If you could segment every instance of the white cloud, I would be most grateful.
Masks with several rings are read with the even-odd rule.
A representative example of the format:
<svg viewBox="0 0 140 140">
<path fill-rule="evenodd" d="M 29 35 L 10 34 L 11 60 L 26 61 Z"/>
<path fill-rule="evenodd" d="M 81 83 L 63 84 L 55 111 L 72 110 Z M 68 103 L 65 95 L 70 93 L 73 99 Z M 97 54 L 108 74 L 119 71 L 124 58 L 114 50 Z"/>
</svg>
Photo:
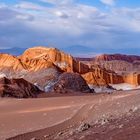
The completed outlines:
<svg viewBox="0 0 140 140">
<path fill-rule="evenodd" d="M 21 2 L 15 5 L 14 7 L 19 9 L 32 10 L 42 10 L 43 6 L 41 6 L 37 4 L 30 2 L 21 1 Z"/>
<path fill-rule="evenodd" d="M 111 7 L 110 12 L 105 12 L 101 10 L 96 7 L 78 3 L 74 3 L 73 1 L 69 0 L 64 1 L 64 0 L 43 0 L 41 1 L 50 2 L 57 5 L 49 7 L 43 5 L 39 5 L 35 3 L 21 2 L 8 8 L 8 6 L 5 8 L 0 8 L 0 40 L 1 44 L 0 48 L 3 46 L 9 47 L 10 46 L 17 47 L 21 46 L 30 47 L 34 45 L 45 45 L 49 44 L 58 47 L 64 47 L 68 46 L 77 45 L 87 46 L 94 49 L 95 53 L 96 51 L 105 50 L 112 49 L 112 45 L 115 49 L 119 48 L 122 49 L 126 46 L 131 48 L 132 46 L 139 47 L 138 44 L 140 44 L 139 40 L 140 30 L 140 9 L 138 8 L 132 9 L 134 8 L 115 8 Z M 64 3 L 61 5 L 60 3 Z"/>
<path fill-rule="evenodd" d="M 110 5 L 111 6 L 115 4 L 115 0 L 100 0 L 103 4 Z"/>
<path fill-rule="evenodd" d="M 75 3 L 74 2 L 74 0 L 41 0 L 39 1 L 45 2 L 56 5 L 67 5 Z"/>
</svg>

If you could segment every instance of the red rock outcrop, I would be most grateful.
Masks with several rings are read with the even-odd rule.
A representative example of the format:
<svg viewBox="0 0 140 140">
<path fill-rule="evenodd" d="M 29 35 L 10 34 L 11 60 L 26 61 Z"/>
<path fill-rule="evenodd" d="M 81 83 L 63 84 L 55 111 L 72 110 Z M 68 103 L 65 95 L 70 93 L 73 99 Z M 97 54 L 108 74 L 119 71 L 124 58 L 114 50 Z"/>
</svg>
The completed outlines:
<svg viewBox="0 0 140 140">
<path fill-rule="evenodd" d="M 127 83 L 138 86 L 139 84 L 140 86 L 140 74 L 138 73 L 130 73 L 132 74 L 124 75 L 124 82 Z"/>
<path fill-rule="evenodd" d="M 7 54 L 0 54 L 0 69 L 2 69 L 6 67 L 6 68 L 10 68 L 16 71 L 20 71 L 21 70 L 26 69 L 26 67 L 17 57 Z"/>
<path fill-rule="evenodd" d="M 30 83 L 23 79 L 10 79 L 3 77 L 4 78 L 0 78 L 0 96 L 3 97 L 9 97 L 22 98 L 37 97 L 38 94 L 42 92 L 34 85 Z"/>
<path fill-rule="evenodd" d="M 114 84 L 123 83 L 124 81 L 123 82 L 123 77 L 120 75 L 115 74 L 117 73 L 107 71 L 104 69 L 99 68 L 101 67 L 94 67 L 94 69 L 92 71 L 82 75 L 82 77 L 86 80 L 88 84 L 91 84 L 101 86 L 107 86 L 109 84 Z"/>
<path fill-rule="evenodd" d="M 33 47 L 35 48 L 30 48 L 25 51 L 19 58 L 28 68 L 29 70 L 36 71 L 43 68 L 47 68 L 47 67 L 49 68 L 55 66 L 57 66 L 61 68 L 62 70 L 67 71 L 72 71 L 73 69 L 73 60 L 72 56 L 69 55 L 62 52 L 55 48 L 38 47 Z"/>
<path fill-rule="evenodd" d="M 75 60 L 72 56 L 61 51 L 55 48 L 38 47 L 34 47 L 34 48 L 27 49 L 19 58 L 21 61 L 21 62 L 25 64 L 29 70 L 34 71 L 41 70 L 39 69 L 45 68 L 49 68 L 55 66 L 59 67 L 61 69 L 66 72 L 72 72 L 85 73 L 89 71 L 89 67 L 86 65 L 80 62 Z"/>
</svg>

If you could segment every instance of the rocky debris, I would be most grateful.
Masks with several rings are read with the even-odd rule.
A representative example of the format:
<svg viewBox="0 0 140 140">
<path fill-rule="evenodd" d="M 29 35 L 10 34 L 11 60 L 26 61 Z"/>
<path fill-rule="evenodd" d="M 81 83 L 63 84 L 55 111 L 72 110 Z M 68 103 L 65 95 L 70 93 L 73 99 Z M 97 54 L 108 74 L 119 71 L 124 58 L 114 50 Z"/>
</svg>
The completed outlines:
<svg viewBox="0 0 140 140">
<path fill-rule="evenodd" d="M 129 113 L 133 113 L 138 110 L 138 107 L 134 107 L 130 109 L 129 112 Z"/>
<path fill-rule="evenodd" d="M 87 123 L 83 123 L 78 127 L 77 131 L 80 132 L 82 132 L 88 130 L 91 126 L 91 125 Z"/>
<path fill-rule="evenodd" d="M 38 140 L 38 139 L 34 137 L 34 138 L 29 139 L 31 140 Z"/>
<path fill-rule="evenodd" d="M 58 79 L 57 83 L 55 84 L 53 89 L 55 90 L 53 91 L 60 93 L 64 93 L 68 91 L 74 91 L 79 92 L 90 93 L 91 91 L 85 80 L 84 80 L 80 74 L 76 73 L 68 73 L 64 72 L 66 73 L 61 74 Z"/>
<path fill-rule="evenodd" d="M 121 124 L 117 127 L 121 129 L 122 127 L 123 129 L 123 126 L 125 125 Z"/>
<path fill-rule="evenodd" d="M 30 83 L 23 79 L 10 79 L 3 77 L 4 78 L 0 78 L 0 96 L 3 97 L 9 97 L 22 98 L 37 97 L 38 94 L 42 92 L 34 85 Z"/>
</svg>

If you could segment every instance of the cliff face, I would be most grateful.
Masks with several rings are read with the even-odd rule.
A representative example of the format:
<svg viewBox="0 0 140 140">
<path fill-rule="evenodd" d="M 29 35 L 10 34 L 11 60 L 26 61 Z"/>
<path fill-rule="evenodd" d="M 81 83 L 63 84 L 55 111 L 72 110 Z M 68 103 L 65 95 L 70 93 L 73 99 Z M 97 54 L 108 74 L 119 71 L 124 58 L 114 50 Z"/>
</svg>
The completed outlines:
<svg viewBox="0 0 140 140">
<path fill-rule="evenodd" d="M 10 68 L 16 71 L 20 71 L 21 70 L 26 69 L 26 67 L 18 58 L 8 54 L 0 54 L 0 69 L 3 69 L 5 67 Z"/>
<path fill-rule="evenodd" d="M 117 73 L 107 71 L 104 69 L 102 69 L 98 67 L 96 69 L 95 67 L 92 71 L 82 75 L 85 80 L 86 80 L 88 84 L 91 84 L 101 86 L 107 86 L 109 84 L 115 84 L 122 83 L 124 82 L 123 77 L 123 76 L 115 74 Z"/>
<path fill-rule="evenodd" d="M 140 74 L 136 73 L 132 73 L 132 74 L 125 75 L 124 77 L 124 81 L 127 83 L 138 86 L 139 84 L 140 86 Z"/>
<path fill-rule="evenodd" d="M 83 64 L 80 62 L 75 60 L 71 55 L 67 54 L 66 54 L 55 48 L 54 48 L 36 47 L 35 48 L 31 48 L 25 51 L 19 58 L 28 68 L 30 70 L 36 71 L 43 68 L 47 68 L 53 67 L 53 65 L 58 67 L 62 70 L 66 72 L 73 72 L 84 73 L 88 71 L 89 69 L 87 65 Z"/>
<path fill-rule="evenodd" d="M 62 70 L 67 71 L 72 71 L 73 69 L 72 65 L 73 60 L 72 56 L 69 55 L 62 52 L 55 48 L 36 47 L 35 48 L 31 48 L 26 50 L 19 58 L 28 68 L 29 70 L 36 71 L 43 68 L 47 68 L 47 67 L 49 68 L 55 66 L 57 66 L 61 68 Z"/>
</svg>

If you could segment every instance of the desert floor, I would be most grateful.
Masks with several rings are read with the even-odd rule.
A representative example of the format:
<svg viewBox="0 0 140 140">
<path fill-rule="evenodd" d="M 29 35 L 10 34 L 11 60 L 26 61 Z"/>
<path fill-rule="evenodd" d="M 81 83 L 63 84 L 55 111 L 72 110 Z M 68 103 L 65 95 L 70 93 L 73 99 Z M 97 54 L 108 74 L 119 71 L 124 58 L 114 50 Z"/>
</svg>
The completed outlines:
<svg viewBox="0 0 140 140">
<path fill-rule="evenodd" d="M 139 111 L 140 105 L 140 90 L 135 90 L 131 91 L 119 91 L 112 94 L 86 95 L 80 96 L 67 96 L 46 98 L 28 99 L 22 99 L 0 98 L 0 140 L 3 140 L 7 138 L 15 140 L 48 139 L 60 139 L 67 140 L 65 139 L 74 140 L 83 139 L 90 140 L 94 139 L 103 140 L 120 139 L 120 140 L 129 139 L 129 138 L 134 140 L 140 138 L 140 115 Z M 86 124 L 90 124 L 90 127 L 86 128 Z"/>
</svg>

